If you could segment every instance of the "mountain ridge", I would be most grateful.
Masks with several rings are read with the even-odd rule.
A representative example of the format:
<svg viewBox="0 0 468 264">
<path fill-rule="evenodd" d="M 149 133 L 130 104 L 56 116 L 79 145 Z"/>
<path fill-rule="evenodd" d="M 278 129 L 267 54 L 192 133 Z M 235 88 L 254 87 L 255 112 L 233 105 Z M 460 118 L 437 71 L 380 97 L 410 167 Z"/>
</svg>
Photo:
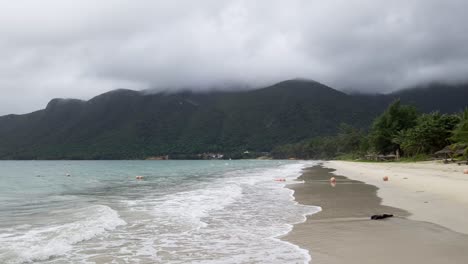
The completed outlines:
<svg viewBox="0 0 468 264">
<path fill-rule="evenodd" d="M 8 115 L 0 117 L 0 159 L 136 159 L 167 154 L 184 155 L 208 152 L 221 152 L 238 153 L 246 150 L 261 151 L 269 151 L 276 145 L 298 142 L 315 136 L 330 135 L 335 133 L 340 123 L 347 123 L 359 128 L 365 128 L 393 100 L 401 98 L 403 103 L 412 102 L 423 111 L 432 111 L 453 112 L 467 106 L 462 99 L 468 97 L 468 86 L 450 87 L 451 91 L 446 102 L 440 99 L 445 94 L 441 89 L 448 89 L 440 86 L 433 86 L 426 90 L 387 95 L 350 95 L 314 81 L 300 80 L 287 80 L 262 89 L 242 91 L 222 91 L 203 93 L 190 92 L 168 93 L 163 92 L 151 93 L 122 89 L 112 91 L 98 95 L 86 101 L 74 99 L 52 99 L 44 109 L 22 115 Z"/>
</svg>

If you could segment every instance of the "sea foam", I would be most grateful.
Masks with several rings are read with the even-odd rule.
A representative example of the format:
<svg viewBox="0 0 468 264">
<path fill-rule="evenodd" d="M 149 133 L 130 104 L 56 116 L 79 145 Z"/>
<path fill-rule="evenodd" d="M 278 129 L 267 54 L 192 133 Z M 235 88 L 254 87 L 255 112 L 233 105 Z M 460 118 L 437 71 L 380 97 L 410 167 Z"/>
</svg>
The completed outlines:
<svg viewBox="0 0 468 264">
<path fill-rule="evenodd" d="M 153 200 L 142 200 L 129 206 L 137 206 L 140 211 L 150 210 L 152 218 L 142 223 L 141 227 L 152 232 L 147 236 L 144 244 L 147 249 L 149 244 L 155 251 L 153 258 L 165 263 L 307 263 L 310 259 L 308 251 L 278 238 L 290 232 L 293 224 L 305 221 L 307 215 L 321 211 L 320 207 L 301 205 L 294 201 L 293 191 L 284 187 L 286 183 L 274 181 L 275 178 L 285 178 L 288 184 L 298 177 L 307 163 L 285 165 L 271 169 L 240 170 L 228 172 L 221 178 L 198 189 L 163 196 Z M 139 252 L 130 246 L 124 249 L 128 252 Z"/>
<path fill-rule="evenodd" d="M 66 181 L 62 193 L 56 193 L 41 202 L 18 207 L 22 214 L 15 218 L 16 211 L 11 211 L 12 224 L 7 224 L 0 228 L 0 263 L 19 263 L 38 262 L 51 264 L 62 263 L 211 263 L 307 263 L 310 259 L 308 251 L 279 238 L 291 231 L 293 224 L 304 221 L 306 216 L 320 211 L 320 207 L 301 205 L 294 201 L 293 191 L 284 186 L 295 181 L 305 167 L 314 163 L 282 161 L 181 161 L 151 162 L 120 161 L 97 163 L 90 167 L 88 162 L 78 163 L 74 172 L 77 182 L 73 182 L 73 189 Z M 86 177 L 98 180 L 100 184 L 86 185 Z M 145 180 L 136 182 L 133 177 L 136 173 L 145 175 Z M 81 169 L 86 169 L 89 176 L 78 176 Z M 105 174 L 110 167 L 114 170 L 113 174 Z M 286 182 L 274 181 L 279 178 L 284 178 Z M 94 171 L 101 171 L 99 178 Z"/>
<path fill-rule="evenodd" d="M 63 211 L 63 217 L 77 220 L 60 225 L 41 227 L 34 228 L 23 234 L 18 233 L 3 237 L 0 241 L 0 259 L 6 260 L 6 263 L 27 263 L 47 259 L 65 254 L 72 249 L 73 245 L 79 242 L 91 239 L 96 236 L 101 235 L 108 231 L 113 230 L 117 227 L 126 224 L 119 216 L 117 212 L 109 207 L 104 205 L 97 205 L 70 211 Z"/>
</svg>

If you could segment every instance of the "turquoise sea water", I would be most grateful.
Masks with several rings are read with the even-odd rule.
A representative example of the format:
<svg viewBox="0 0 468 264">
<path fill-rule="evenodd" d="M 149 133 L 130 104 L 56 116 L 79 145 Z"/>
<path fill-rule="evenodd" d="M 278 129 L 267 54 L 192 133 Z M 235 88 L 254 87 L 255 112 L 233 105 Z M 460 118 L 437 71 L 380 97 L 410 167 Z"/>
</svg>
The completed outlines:
<svg viewBox="0 0 468 264">
<path fill-rule="evenodd" d="M 307 251 L 276 238 L 290 231 L 291 224 L 303 221 L 306 214 L 317 212 L 320 208 L 299 205 L 293 201 L 292 191 L 284 187 L 284 182 L 273 181 L 277 178 L 286 178 L 288 183 L 299 176 L 302 169 L 312 163 L 285 161 L 0 161 L 0 263 L 306 263 L 309 258 Z M 144 176 L 144 180 L 135 180 L 136 175 Z"/>
</svg>

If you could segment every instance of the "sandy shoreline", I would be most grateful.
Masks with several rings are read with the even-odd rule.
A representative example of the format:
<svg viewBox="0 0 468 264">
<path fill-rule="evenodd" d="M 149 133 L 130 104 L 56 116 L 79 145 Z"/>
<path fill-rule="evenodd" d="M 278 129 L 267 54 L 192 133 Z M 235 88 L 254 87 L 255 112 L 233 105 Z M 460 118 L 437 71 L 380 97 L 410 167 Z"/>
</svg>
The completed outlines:
<svg viewBox="0 0 468 264">
<path fill-rule="evenodd" d="M 371 163 L 336 161 L 330 161 L 325 163 L 326 167 L 335 169 L 334 174 L 343 175 L 352 179 L 362 181 L 378 187 L 378 196 L 382 198 L 385 205 L 401 208 L 410 212 L 410 219 L 429 222 L 444 226 L 455 231 L 468 234 L 468 175 L 463 174 L 463 169 L 468 168 L 466 165 L 446 164 L 439 162 L 393 163 Z M 389 176 L 388 182 L 381 181 L 383 176 Z"/>
<path fill-rule="evenodd" d="M 322 206 L 322 212 L 307 217 L 307 221 L 294 226 L 293 230 L 282 238 L 308 250 L 312 258 L 311 263 L 423 263 L 467 263 L 468 257 L 468 235 L 453 231 L 449 226 L 455 222 L 462 221 L 466 210 L 458 208 L 459 215 L 451 215 L 452 218 L 463 218 L 450 221 L 446 220 L 438 221 L 446 224 L 435 223 L 427 219 L 412 220 L 429 216 L 436 218 L 438 214 L 422 213 L 414 214 L 411 208 L 417 207 L 411 196 L 404 196 L 394 200 L 387 201 L 386 195 L 400 195 L 402 191 L 397 191 L 399 187 L 395 186 L 386 190 L 382 200 L 379 196 L 383 193 L 378 184 L 373 185 L 354 180 L 352 173 L 355 169 L 352 164 L 337 162 L 328 162 L 325 167 L 341 166 L 338 171 L 318 167 L 308 168 L 300 178 L 305 183 L 287 185 L 296 192 L 294 196 L 299 203 L 304 204 Z M 390 213 L 397 216 L 388 220 L 380 221 L 373 221 L 369 219 L 370 215 L 379 213 Z M 349 173 L 351 178 L 336 176 L 338 183 L 335 187 L 330 186 L 328 180 L 331 176 Z M 431 197 L 431 193 L 426 193 L 421 206 L 427 206 L 437 204 L 433 200 L 423 203 Z M 398 175 L 396 173 L 388 175 L 390 180 L 387 184 L 393 182 Z M 410 204 L 406 205 L 390 206 L 397 201 Z M 374 173 L 370 177 L 377 177 L 376 181 L 382 182 L 381 176 Z M 357 175 L 365 175 L 367 171 L 356 171 Z M 458 199 L 452 198 L 456 201 L 455 206 L 459 206 Z M 431 209 L 418 209 L 417 211 L 426 211 Z M 368 171 L 377 169 L 369 166 Z M 458 176 L 451 176 L 458 180 Z"/>
</svg>

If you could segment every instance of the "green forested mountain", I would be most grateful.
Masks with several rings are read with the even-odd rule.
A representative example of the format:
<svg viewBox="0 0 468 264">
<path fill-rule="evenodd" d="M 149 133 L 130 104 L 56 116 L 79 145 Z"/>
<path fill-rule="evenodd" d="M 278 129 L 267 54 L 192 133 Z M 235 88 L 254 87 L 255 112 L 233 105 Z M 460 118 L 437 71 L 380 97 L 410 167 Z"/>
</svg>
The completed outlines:
<svg viewBox="0 0 468 264">
<path fill-rule="evenodd" d="M 118 90 L 99 95 L 88 101 L 69 99 L 52 99 L 45 109 L 23 115 L 9 115 L 0 117 L 0 159 L 133 159 L 159 155 L 172 154 L 179 155 L 212 152 L 237 153 L 245 150 L 262 151 L 269 151 L 275 146 L 299 141 L 317 136 L 334 134 L 341 123 L 346 123 L 358 128 L 366 128 L 395 98 L 401 98 L 402 103 L 411 103 L 424 112 L 439 110 L 443 112 L 455 112 L 467 106 L 468 86 L 435 85 L 403 91 L 387 95 L 348 95 L 316 82 L 300 80 L 289 80 L 263 89 L 233 92 L 215 92 L 197 93 L 189 92 L 149 94 L 128 90 Z"/>
<path fill-rule="evenodd" d="M 440 83 L 434 83 L 430 84 L 402 90 L 389 95 L 396 99 L 401 98 L 402 103 L 416 106 L 421 112 L 429 112 L 435 109 L 443 113 L 449 113 L 463 111 L 466 106 L 468 106 L 468 84 L 447 85 Z"/>
</svg>

